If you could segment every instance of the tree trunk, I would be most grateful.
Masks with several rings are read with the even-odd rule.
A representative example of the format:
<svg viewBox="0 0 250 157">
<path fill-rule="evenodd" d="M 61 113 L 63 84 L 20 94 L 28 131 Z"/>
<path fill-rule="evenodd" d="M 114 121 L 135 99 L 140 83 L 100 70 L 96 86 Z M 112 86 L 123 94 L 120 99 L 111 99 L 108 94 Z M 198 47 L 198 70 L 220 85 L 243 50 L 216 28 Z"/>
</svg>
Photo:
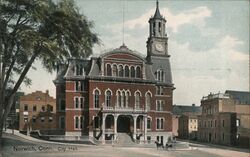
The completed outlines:
<svg viewBox="0 0 250 157">
<path fill-rule="evenodd" d="M 16 93 L 24 79 L 30 68 L 32 64 L 36 58 L 39 54 L 42 47 L 42 44 L 40 44 L 38 49 L 35 49 L 33 54 L 32 56 L 26 65 L 21 74 L 18 80 L 13 89 L 8 96 L 5 96 L 1 97 L 0 102 L 4 102 L 3 99 L 6 99 L 5 104 L 0 104 L 2 108 L 2 110 L 0 112 L 0 139 L 1 139 L 3 131 L 3 128 L 7 117 L 11 109 L 14 99 Z M 1 92 L 6 89 L 1 88 L 2 91 Z M 2 81 L 0 84 L 2 85 Z"/>
</svg>

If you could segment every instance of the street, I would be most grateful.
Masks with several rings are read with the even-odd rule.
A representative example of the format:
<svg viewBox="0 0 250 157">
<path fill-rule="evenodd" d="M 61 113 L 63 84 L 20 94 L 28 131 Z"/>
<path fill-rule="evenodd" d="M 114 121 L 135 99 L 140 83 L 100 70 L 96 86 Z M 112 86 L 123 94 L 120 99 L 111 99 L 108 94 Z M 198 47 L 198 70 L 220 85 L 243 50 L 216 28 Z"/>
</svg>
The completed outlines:
<svg viewBox="0 0 250 157">
<path fill-rule="evenodd" d="M 189 150 L 172 150 L 168 151 L 160 149 L 158 150 L 155 148 L 143 148 L 121 147 L 103 146 L 99 146 L 64 144 L 42 143 L 27 140 L 17 136 L 8 134 L 5 134 L 1 141 L 2 145 L 0 151 L 0 157 L 32 157 L 30 156 L 42 157 L 46 156 L 47 157 L 65 157 L 71 156 L 78 157 L 82 156 L 93 157 L 141 157 L 139 156 L 146 157 L 154 157 L 152 156 L 159 157 L 163 156 L 174 157 L 234 157 L 232 156 L 241 157 L 249 157 L 249 153 L 223 149 L 217 148 L 205 147 L 193 147 Z"/>
</svg>

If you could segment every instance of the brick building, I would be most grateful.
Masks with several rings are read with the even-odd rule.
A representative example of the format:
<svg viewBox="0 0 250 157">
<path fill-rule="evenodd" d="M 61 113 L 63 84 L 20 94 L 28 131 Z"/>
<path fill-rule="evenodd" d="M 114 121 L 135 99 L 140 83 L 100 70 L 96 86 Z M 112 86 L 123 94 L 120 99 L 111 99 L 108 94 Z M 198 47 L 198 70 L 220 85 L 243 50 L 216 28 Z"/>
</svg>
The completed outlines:
<svg viewBox="0 0 250 157">
<path fill-rule="evenodd" d="M 250 139 L 250 92 L 236 91 L 226 91 L 225 93 L 211 94 L 207 96 L 202 98 L 201 102 L 202 110 L 202 114 L 199 118 L 198 131 L 198 140 L 208 142 L 226 145 L 236 145 L 244 147 L 249 147 Z"/>
<path fill-rule="evenodd" d="M 149 37 L 147 43 L 147 56 L 143 57 L 138 53 L 129 49 L 124 44 L 120 47 L 104 53 L 97 57 L 91 57 L 89 60 L 84 58 L 80 59 L 73 58 L 69 59 L 67 64 L 62 65 L 58 65 L 58 71 L 56 79 L 54 81 L 57 93 L 57 99 L 58 127 L 64 130 L 66 136 L 78 136 L 87 135 L 95 137 L 96 139 L 104 141 L 117 139 L 118 133 L 127 133 L 134 139 L 145 141 L 157 140 L 165 143 L 172 134 L 172 103 L 174 86 L 172 80 L 168 49 L 168 38 L 165 31 L 166 20 L 160 14 L 157 1 L 157 7 L 154 16 L 149 19 Z"/>
<path fill-rule="evenodd" d="M 198 124 L 198 115 L 202 114 L 201 113 L 201 107 L 199 106 L 195 106 L 195 104 L 190 105 L 192 106 L 182 105 L 174 105 L 173 108 L 173 114 L 172 118 L 173 124 L 173 134 L 179 138 L 186 139 L 195 139 L 197 138 Z"/>
<path fill-rule="evenodd" d="M 44 93 L 40 91 L 37 91 L 20 97 L 19 121 L 19 131 L 22 132 L 29 132 L 33 130 L 51 130 L 56 129 L 56 101 L 54 98 L 50 96 L 48 90 Z"/>
</svg>

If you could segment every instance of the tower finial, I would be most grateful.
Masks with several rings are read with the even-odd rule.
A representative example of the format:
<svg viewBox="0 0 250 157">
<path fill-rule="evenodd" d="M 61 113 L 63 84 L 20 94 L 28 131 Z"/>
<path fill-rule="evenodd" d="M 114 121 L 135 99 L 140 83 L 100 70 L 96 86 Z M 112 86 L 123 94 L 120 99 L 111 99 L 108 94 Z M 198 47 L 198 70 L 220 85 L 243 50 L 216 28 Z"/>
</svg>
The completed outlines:
<svg viewBox="0 0 250 157">
<path fill-rule="evenodd" d="M 159 4 L 158 0 L 156 2 L 156 9 L 155 13 L 154 18 L 162 18 L 162 17 L 159 10 Z"/>
</svg>

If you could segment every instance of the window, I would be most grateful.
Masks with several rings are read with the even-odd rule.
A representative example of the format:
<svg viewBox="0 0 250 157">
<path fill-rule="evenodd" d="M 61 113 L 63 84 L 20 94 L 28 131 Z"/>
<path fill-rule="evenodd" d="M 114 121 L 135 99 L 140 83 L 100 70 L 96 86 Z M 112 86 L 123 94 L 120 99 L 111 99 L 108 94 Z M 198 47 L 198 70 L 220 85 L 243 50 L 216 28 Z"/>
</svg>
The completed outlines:
<svg viewBox="0 0 250 157">
<path fill-rule="evenodd" d="M 117 65 L 113 65 L 112 74 L 113 76 L 117 76 L 117 70 L 118 72 Z"/>
<path fill-rule="evenodd" d="M 33 106 L 33 111 L 36 111 L 37 109 L 36 105 Z"/>
<path fill-rule="evenodd" d="M 121 105 L 123 108 L 126 104 L 126 101 L 125 92 L 123 90 L 121 97 Z"/>
<path fill-rule="evenodd" d="M 222 139 L 224 142 L 225 137 L 224 133 L 222 133 Z"/>
<path fill-rule="evenodd" d="M 123 71 L 123 66 L 121 65 L 119 65 L 118 72 L 119 70 L 118 74 L 119 72 L 119 77 L 123 77 L 124 69 Z"/>
<path fill-rule="evenodd" d="M 99 96 L 100 94 L 98 90 L 95 90 L 94 95 L 94 106 L 95 108 L 99 108 Z"/>
<path fill-rule="evenodd" d="M 126 94 L 126 98 L 125 103 L 126 101 L 126 107 L 128 107 L 129 101 L 129 92 L 127 90 Z"/>
<path fill-rule="evenodd" d="M 157 100 L 156 103 L 156 111 L 163 111 L 163 109 L 164 101 L 162 100 Z"/>
<path fill-rule="evenodd" d="M 135 94 L 135 108 L 140 108 L 140 94 L 141 93 L 137 92 Z"/>
<path fill-rule="evenodd" d="M 156 75 L 156 80 L 162 82 L 164 82 L 164 75 L 165 75 L 163 70 L 161 69 L 159 70 L 157 70 Z"/>
<path fill-rule="evenodd" d="M 132 65 L 131 67 L 131 77 L 134 78 L 135 76 L 135 69 Z"/>
<path fill-rule="evenodd" d="M 32 118 L 32 122 L 35 123 L 36 123 L 36 117 L 34 115 Z"/>
<path fill-rule="evenodd" d="M 75 74 L 78 75 L 76 76 L 83 75 L 83 65 L 76 65 L 76 71 Z"/>
<path fill-rule="evenodd" d="M 165 95 L 163 94 L 163 90 L 162 86 L 156 86 L 156 94 L 159 95 Z"/>
<path fill-rule="evenodd" d="M 215 119 L 214 126 L 215 128 L 217 126 L 216 121 Z"/>
<path fill-rule="evenodd" d="M 147 129 L 151 129 L 151 119 L 149 118 L 147 118 Z"/>
<path fill-rule="evenodd" d="M 60 110 L 65 110 L 65 100 L 61 100 L 60 106 Z"/>
<path fill-rule="evenodd" d="M 84 106 L 84 98 L 82 97 L 80 97 L 80 108 L 83 108 Z"/>
<path fill-rule="evenodd" d="M 74 119 L 74 125 L 75 129 L 82 129 L 83 127 L 83 117 L 81 116 L 75 116 Z"/>
<path fill-rule="evenodd" d="M 79 128 L 79 117 L 75 117 L 75 122 L 74 120 L 75 124 L 76 125 L 74 125 L 76 130 L 77 129 Z"/>
<path fill-rule="evenodd" d="M 44 122 L 45 121 L 45 117 L 41 117 L 41 122 Z"/>
<path fill-rule="evenodd" d="M 151 104 L 151 97 L 150 93 L 147 93 L 146 96 L 146 109 L 149 110 L 150 110 Z"/>
<path fill-rule="evenodd" d="M 45 112 L 45 106 L 42 106 L 42 110 L 41 108 L 42 112 Z"/>
<path fill-rule="evenodd" d="M 236 119 L 236 126 L 239 127 L 240 125 L 240 119 Z"/>
<path fill-rule="evenodd" d="M 24 122 L 27 123 L 28 121 L 28 117 L 24 117 Z"/>
<path fill-rule="evenodd" d="M 52 122 L 53 121 L 53 117 L 49 117 L 49 122 Z"/>
<path fill-rule="evenodd" d="M 164 126 L 163 128 L 164 123 L 164 119 L 162 118 L 156 118 L 157 123 L 156 128 L 158 130 L 163 130 Z"/>
<path fill-rule="evenodd" d="M 224 120 L 222 120 L 222 121 L 222 125 L 224 128 L 225 124 Z"/>
<path fill-rule="evenodd" d="M 64 129 L 65 127 L 65 117 L 64 116 L 60 116 L 59 120 L 59 124 L 60 126 L 59 125 L 60 129 Z"/>
<path fill-rule="evenodd" d="M 120 107 L 121 107 L 121 92 L 119 90 L 117 93 L 117 106 Z"/>
<path fill-rule="evenodd" d="M 79 81 L 75 81 L 75 91 L 84 91 L 84 82 Z"/>
<path fill-rule="evenodd" d="M 48 112 L 53 112 L 53 106 L 52 106 L 48 104 L 47 103 L 47 108 Z"/>
<path fill-rule="evenodd" d="M 111 91 L 107 91 L 105 97 L 105 105 L 108 107 L 112 106 L 111 105 Z"/>
<path fill-rule="evenodd" d="M 84 102 L 84 98 L 82 97 L 75 97 L 75 99 L 74 104 L 75 108 L 83 108 Z"/>
<path fill-rule="evenodd" d="M 125 77 L 129 77 L 129 67 L 127 66 L 125 66 Z"/>
<path fill-rule="evenodd" d="M 74 104 L 75 108 L 79 108 L 79 101 L 78 97 L 75 97 L 75 99 Z"/>
<path fill-rule="evenodd" d="M 24 111 L 28 111 L 28 105 L 26 103 L 24 106 Z"/>
<path fill-rule="evenodd" d="M 107 76 L 112 76 L 111 65 L 109 64 L 107 64 L 107 67 L 106 72 Z"/>
<path fill-rule="evenodd" d="M 140 67 L 136 67 L 136 78 L 141 78 L 141 71 Z"/>
</svg>

